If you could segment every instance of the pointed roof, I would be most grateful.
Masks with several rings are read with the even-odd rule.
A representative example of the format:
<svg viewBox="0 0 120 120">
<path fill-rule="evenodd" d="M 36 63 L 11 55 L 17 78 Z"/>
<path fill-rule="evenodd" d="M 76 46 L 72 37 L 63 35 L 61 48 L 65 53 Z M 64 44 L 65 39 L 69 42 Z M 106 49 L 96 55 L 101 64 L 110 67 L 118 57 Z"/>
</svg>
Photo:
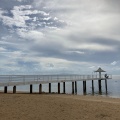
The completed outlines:
<svg viewBox="0 0 120 120">
<path fill-rule="evenodd" d="M 97 72 L 107 72 L 103 70 L 99 67 L 98 70 L 94 71 Z"/>
</svg>

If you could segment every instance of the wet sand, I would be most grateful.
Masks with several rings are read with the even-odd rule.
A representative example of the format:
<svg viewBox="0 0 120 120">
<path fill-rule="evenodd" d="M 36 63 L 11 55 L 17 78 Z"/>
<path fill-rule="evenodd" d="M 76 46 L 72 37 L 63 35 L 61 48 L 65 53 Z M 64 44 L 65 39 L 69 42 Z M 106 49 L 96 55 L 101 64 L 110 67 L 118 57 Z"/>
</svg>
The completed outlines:
<svg viewBox="0 0 120 120">
<path fill-rule="evenodd" d="M 67 95 L 59 94 L 61 95 L 53 94 L 9 94 L 11 93 L 7 94 L 0 93 L 0 120 L 120 120 L 120 99 L 115 98 L 111 98 L 96 96 L 87 96 L 71 95 Z"/>
</svg>

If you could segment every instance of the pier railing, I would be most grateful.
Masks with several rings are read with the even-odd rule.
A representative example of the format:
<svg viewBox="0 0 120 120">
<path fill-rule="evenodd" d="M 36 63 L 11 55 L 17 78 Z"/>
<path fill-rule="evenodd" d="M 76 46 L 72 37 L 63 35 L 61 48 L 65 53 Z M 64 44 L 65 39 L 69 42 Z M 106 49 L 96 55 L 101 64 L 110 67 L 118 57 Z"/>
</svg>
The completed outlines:
<svg viewBox="0 0 120 120">
<path fill-rule="evenodd" d="M 99 78 L 99 75 L 0 75 L 0 86 L 7 86 L 20 85 L 31 84 L 46 83 L 58 82 L 62 82 L 77 81 L 82 81 L 93 80 L 106 79 L 104 75 L 101 75 L 101 78 Z M 107 75 L 109 76 L 108 79 L 112 79 L 112 75 Z"/>
</svg>

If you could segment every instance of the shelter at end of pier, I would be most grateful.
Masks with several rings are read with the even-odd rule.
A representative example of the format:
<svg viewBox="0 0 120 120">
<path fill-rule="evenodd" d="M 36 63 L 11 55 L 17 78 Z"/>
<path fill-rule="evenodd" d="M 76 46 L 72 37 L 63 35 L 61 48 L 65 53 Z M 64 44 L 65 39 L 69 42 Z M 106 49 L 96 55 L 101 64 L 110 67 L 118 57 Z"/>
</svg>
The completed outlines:
<svg viewBox="0 0 120 120">
<path fill-rule="evenodd" d="M 107 72 L 105 71 L 99 67 L 96 71 L 93 72 L 98 72 L 99 73 L 99 77 L 98 82 L 99 92 L 101 92 L 101 82 L 102 78 L 107 77 L 105 76 L 102 77 L 101 74 L 103 72 Z M 107 80 L 105 78 L 105 82 L 106 90 L 107 92 Z"/>
</svg>

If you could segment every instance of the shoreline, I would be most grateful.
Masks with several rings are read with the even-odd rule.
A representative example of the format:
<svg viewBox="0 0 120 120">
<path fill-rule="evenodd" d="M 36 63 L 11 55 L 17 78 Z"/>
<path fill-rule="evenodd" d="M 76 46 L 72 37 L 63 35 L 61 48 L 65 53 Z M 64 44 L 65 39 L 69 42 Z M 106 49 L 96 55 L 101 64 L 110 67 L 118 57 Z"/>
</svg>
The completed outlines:
<svg viewBox="0 0 120 120">
<path fill-rule="evenodd" d="M 49 95 L 69 95 L 82 96 L 89 96 L 93 97 L 91 96 L 97 97 L 101 97 L 112 98 L 116 98 L 120 99 L 120 97 L 116 96 L 103 95 L 99 94 L 74 94 L 70 93 L 72 94 L 68 93 L 62 93 L 58 94 L 58 92 L 50 92 L 52 93 L 42 91 L 42 93 L 36 92 L 31 93 L 28 91 L 16 91 L 16 93 L 12 93 L 14 92 L 11 90 L 10 90 L 6 93 L 3 92 L 5 91 L 1 90 L 0 89 L 0 94 L 35 94 L 44 95 L 48 94 L 47 95 L 51 94 Z"/>
</svg>

